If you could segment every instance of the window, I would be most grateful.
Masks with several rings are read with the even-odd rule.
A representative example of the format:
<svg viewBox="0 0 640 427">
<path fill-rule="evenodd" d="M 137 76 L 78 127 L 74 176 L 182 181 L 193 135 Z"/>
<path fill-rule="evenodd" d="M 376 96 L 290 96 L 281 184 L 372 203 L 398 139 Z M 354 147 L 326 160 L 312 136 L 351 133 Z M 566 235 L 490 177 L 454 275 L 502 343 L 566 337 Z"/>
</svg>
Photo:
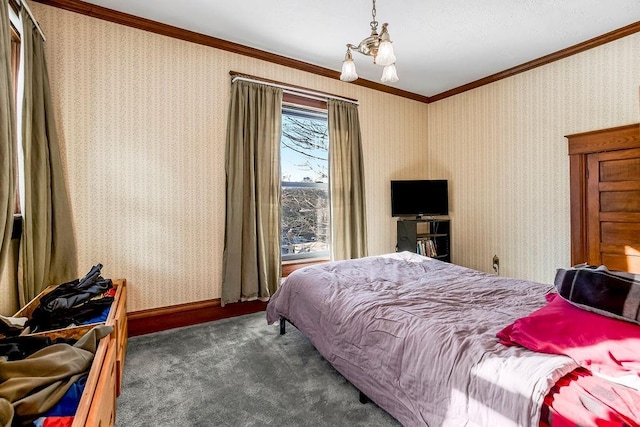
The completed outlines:
<svg viewBox="0 0 640 427">
<path fill-rule="evenodd" d="M 18 31 L 12 23 L 11 28 L 11 66 L 13 90 L 13 94 L 15 110 L 17 113 L 18 101 L 18 89 L 19 83 L 20 61 L 20 41 L 21 43 L 20 35 Z M 18 181 L 16 179 L 15 206 L 14 213 L 19 214 L 21 213 L 20 202 L 20 195 Z M 16 171 L 18 166 L 18 161 L 17 156 L 14 160 Z M 20 148 L 16 147 L 16 154 Z M 17 137 L 15 141 L 19 141 Z"/>
<path fill-rule="evenodd" d="M 283 108 L 281 148 L 282 200 L 282 233 L 281 248 L 283 261 L 314 258 L 328 258 L 330 239 L 328 178 L 328 126 L 326 109 L 306 108 L 286 104 Z"/>
<path fill-rule="evenodd" d="M 12 239 L 19 239 L 22 232 L 22 215 L 21 202 L 22 198 L 21 189 L 25 187 L 22 183 L 22 171 L 21 122 L 21 113 L 23 85 L 23 77 L 21 68 L 22 58 L 21 40 L 22 24 L 18 14 L 20 8 L 15 1 L 9 0 L 9 15 L 11 23 L 11 66 L 13 90 L 14 102 L 16 118 L 16 157 L 14 158 L 16 175 L 16 179 L 14 217 L 12 235 Z"/>
</svg>

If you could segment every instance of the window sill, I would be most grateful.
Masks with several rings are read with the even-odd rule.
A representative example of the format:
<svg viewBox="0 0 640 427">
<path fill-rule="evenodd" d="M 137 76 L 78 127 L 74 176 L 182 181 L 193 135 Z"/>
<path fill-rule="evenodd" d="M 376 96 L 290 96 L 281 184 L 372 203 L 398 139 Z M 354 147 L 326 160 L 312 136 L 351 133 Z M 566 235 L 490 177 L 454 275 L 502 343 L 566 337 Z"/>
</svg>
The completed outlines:
<svg viewBox="0 0 640 427">
<path fill-rule="evenodd" d="M 329 258 L 311 258 L 311 259 L 284 261 L 283 260 L 281 269 L 282 271 L 282 277 L 286 277 L 294 271 L 301 268 L 312 265 L 324 263 L 331 261 Z"/>
</svg>

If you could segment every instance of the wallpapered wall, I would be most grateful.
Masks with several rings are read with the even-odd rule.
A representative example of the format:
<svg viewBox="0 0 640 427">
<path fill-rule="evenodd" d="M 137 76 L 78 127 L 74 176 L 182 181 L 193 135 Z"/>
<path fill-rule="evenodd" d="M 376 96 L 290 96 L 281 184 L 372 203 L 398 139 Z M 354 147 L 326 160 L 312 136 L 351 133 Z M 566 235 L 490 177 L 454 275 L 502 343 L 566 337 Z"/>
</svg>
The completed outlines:
<svg viewBox="0 0 640 427">
<path fill-rule="evenodd" d="M 388 180 L 430 177 L 450 179 L 453 262 L 490 272 L 492 255 L 500 256 L 502 275 L 551 283 L 556 268 L 566 266 L 570 262 L 569 175 L 566 134 L 638 122 L 638 62 L 640 35 L 636 34 L 571 57 L 432 104 L 427 105 L 245 57 L 140 31 L 35 3 L 31 6 L 47 35 L 47 55 L 71 196 L 82 269 L 102 261 L 106 277 L 127 277 L 130 287 L 129 310 L 133 311 L 219 297 L 224 230 L 224 150 L 230 69 L 359 99 L 366 171 L 369 247 L 371 255 L 392 251 L 395 244 L 395 221 L 390 217 Z"/>
<path fill-rule="evenodd" d="M 392 252 L 395 246 L 395 222 L 390 215 L 389 179 L 425 177 L 428 105 L 230 53 L 106 22 L 33 2 L 32 9 L 47 35 L 47 58 L 65 166 L 68 176 L 81 269 L 88 270 L 94 263 L 103 262 L 105 277 L 126 277 L 129 283 L 129 310 L 133 311 L 220 297 L 224 226 L 224 171 L 225 141 L 230 82 L 229 71 L 233 70 L 358 99 L 363 139 L 370 254 Z"/>
<path fill-rule="evenodd" d="M 501 273 L 508 276 L 552 283 L 557 268 L 569 266 L 570 260 L 569 162 L 566 135 L 639 122 L 638 87 L 640 83 L 640 33 L 627 37 L 530 71 L 429 105 L 428 136 L 428 167 L 433 175 L 446 177 L 451 180 L 451 213 L 453 228 L 453 257 L 456 263 L 490 272 L 492 255 L 497 254 L 501 262 Z"/>
</svg>

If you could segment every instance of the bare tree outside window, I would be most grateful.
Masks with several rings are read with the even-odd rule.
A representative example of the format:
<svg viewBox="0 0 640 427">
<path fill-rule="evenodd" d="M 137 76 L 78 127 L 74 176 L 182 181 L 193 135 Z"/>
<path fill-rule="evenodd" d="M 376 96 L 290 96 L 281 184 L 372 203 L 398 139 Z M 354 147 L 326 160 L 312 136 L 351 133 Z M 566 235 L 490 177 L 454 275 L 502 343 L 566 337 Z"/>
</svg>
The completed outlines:
<svg viewBox="0 0 640 427">
<path fill-rule="evenodd" d="M 286 107 L 283 110 L 281 149 L 282 179 L 282 256 L 283 260 L 328 256 L 330 238 L 328 192 L 328 131 L 326 114 L 298 108 Z"/>
</svg>

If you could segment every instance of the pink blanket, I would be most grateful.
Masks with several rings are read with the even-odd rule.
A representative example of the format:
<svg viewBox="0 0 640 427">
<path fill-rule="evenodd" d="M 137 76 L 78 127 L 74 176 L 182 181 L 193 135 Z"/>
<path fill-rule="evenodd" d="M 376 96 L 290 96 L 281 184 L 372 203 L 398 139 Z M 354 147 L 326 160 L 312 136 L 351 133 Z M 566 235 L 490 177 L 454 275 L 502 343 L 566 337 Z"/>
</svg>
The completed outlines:
<svg viewBox="0 0 640 427">
<path fill-rule="evenodd" d="M 640 325 L 604 316 L 578 308 L 566 301 L 556 294 L 551 294 L 547 296 L 549 304 L 525 317 L 519 319 L 499 332 L 497 336 L 506 345 L 520 345 L 537 352 L 569 356 L 583 367 L 597 373 L 615 377 L 628 376 L 640 378 Z"/>
<path fill-rule="evenodd" d="M 608 426 L 640 426 L 640 345 L 640 325 L 608 317 L 581 309 L 564 300 L 557 294 L 551 294 L 546 297 L 549 302 L 546 306 L 512 323 L 497 334 L 502 343 L 509 346 L 520 345 L 534 351 L 569 356 L 582 367 L 561 379 L 544 400 L 549 409 L 550 425 L 554 427 L 583 426 L 597 427 Z"/>
<path fill-rule="evenodd" d="M 548 414 L 545 418 L 545 422 L 541 423 L 541 427 L 640 427 L 640 395 L 634 389 L 608 381 L 593 375 L 590 371 L 583 368 L 579 368 L 560 379 L 545 398 L 545 403 Z"/>
</svg>

